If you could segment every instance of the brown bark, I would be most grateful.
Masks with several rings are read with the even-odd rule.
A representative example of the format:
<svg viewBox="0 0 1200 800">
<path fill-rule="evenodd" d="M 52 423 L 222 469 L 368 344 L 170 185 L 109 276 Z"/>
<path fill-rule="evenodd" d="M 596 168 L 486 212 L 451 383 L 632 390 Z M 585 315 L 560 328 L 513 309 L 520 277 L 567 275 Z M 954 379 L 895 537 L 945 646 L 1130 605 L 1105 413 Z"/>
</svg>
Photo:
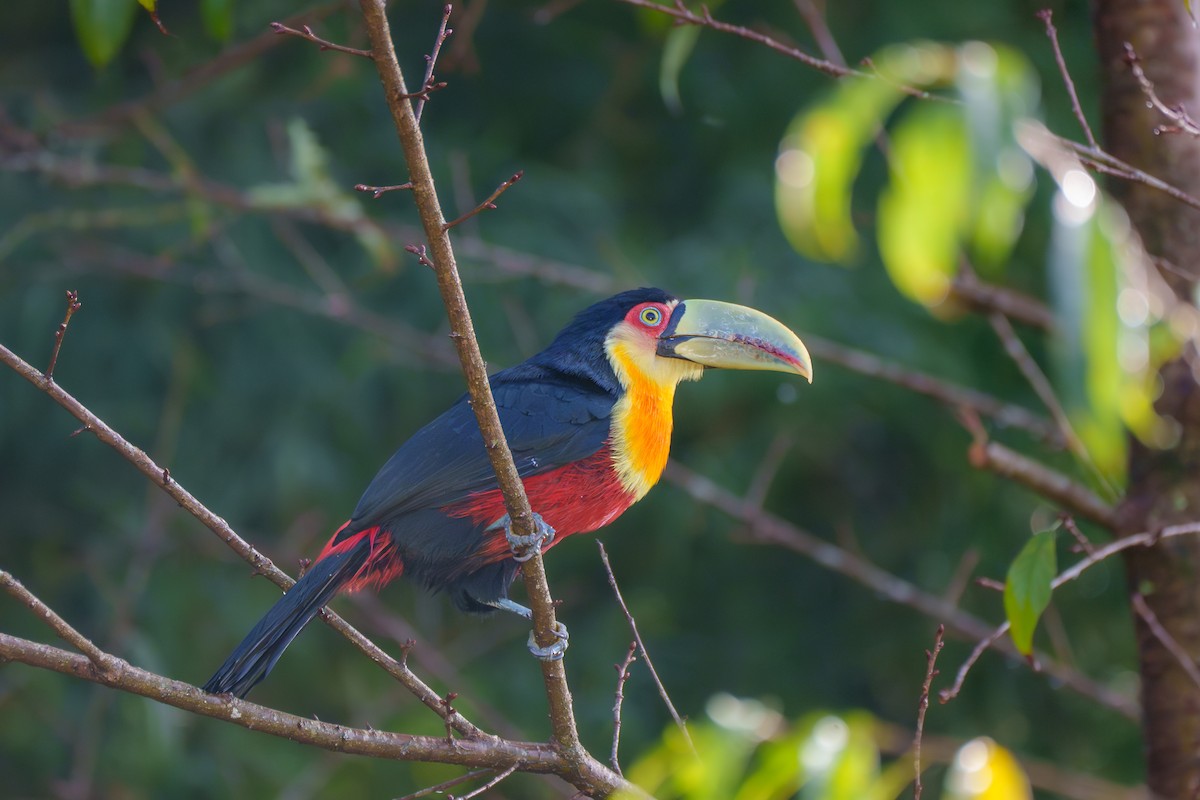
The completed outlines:
<svg viewBox="0 0 1200 800">
<path fill-rule="evenodd" d="M 1159 111 L 1151 109 L 1126 60 L 1126 43 L 1132 46 L 1159 95 L 1169 104 L 1200 111 L 1200 36 L 1180 0 L 1096 0 L 1094 24 L 1101 63 L 1104 147 L 1112 154 L 1191 193 L 1200 193 L 1200 142 L 1189 136 L 1155 134 L 1155 127 L 1166 122 Z M 1195 798 L 1200 792 L 1200 691 L 1163 640 L 1168 635 L 1195 661 L 1200 655 L 1200 540 L 1182 537 L 1147 548 L 1131 548 L 1126 554 L 1130 593 L 1141 593 L 1163 630 L 1156 632 L 1142 615 L 1134 615 L 1140 663 L 1148 786 L 1156 798 Z M 1180 442 L 1166 450 L 1153 450 L 1134 443 L 1130 454 L 1130 487 L 1117 513 L 1123 534 L 1200 518 L 1200 388 L 1189 362 L 1195 360 L 1193 351 L 1163 368 L 1164 391 L 1157 404 L 1158 412 L 1179 422 Z M 1200 275 L 1200 213 L 1140 184 L 1120 183 L 1110 187 L 1127 210 L 1149 253 L 1166 259 L 1194 276 Z M 1180 298 L 1190 298 L 1195 279 L 1176 275 L 1169 277 Z"/>
</svg>

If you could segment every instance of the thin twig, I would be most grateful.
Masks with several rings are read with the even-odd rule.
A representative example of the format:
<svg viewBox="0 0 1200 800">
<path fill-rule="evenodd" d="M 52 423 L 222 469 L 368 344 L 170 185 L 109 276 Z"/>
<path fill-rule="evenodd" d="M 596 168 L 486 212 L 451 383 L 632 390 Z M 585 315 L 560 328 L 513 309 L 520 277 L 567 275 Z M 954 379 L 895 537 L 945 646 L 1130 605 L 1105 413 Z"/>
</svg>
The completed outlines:
<svg viewBox="0 0 1200 800">
<path fill-rule="evenodd" d="M 239 536 L 226 521 L 211 511 L 141 449 L 133 445 L 56 383 L 46 381 L 40 372 L 0 344 L 0 362 L 8 366 L 50 397 L 84 425 L 81 431 L 87 431 L 112 448 L 188 512 L 213 532 L 242 558 L 253 566 L 256 574 L 262 574 L 284 591 L 290 588 L 295 582 L 269 559 Z M 423 703 L 441 716 L 444 712 L 440 696 L 417 677 L 405 664 L 390 656 L 360 632 L 332 611 L 325 609 L 318 616 L 345 637 L 362 652 L 400 682 Z M 456 711 L 449 721 L 462 736 L 473 739 L 483 736 L 482 732 Z"/>
<path fill-rule="evenodd" d="M 186 99 L 189 95 L 232 71 L 259 60 L 264 53 L 280 45 L 281 40 L 274 32 L 264 31 L 252 39 L 232 44 L 223 51 L 175 80 L 158 83 L 153 90 L 142 96 L 112 105 L 89 118 L 66 122 L 55 129 L 55 135 L 95 137 L 125 125 L 129 120 L 145 113 L 151 113 Z M 285 20 L 291 25 L 320 20 L 345 7 L 342 0 L 333 1 L 297 13 Z"/>
<path fill-rule="evenodd" d="M 1171 120 L 1174 124 L 1156 126 L 1153 130 L 1154 134 L 1185 133 L 1194 137 L 1200 137 L 1200 125 L 1191 116 L 1182 104 L 1168 105 L 1158 95 L 1154 85 L 1146 75 L 1142 67 L 1138 56 L 1130 43 L 1125 41 L 1124 46 L 1125 54 L 1124 58 L 1140 87 L 1150 104 L 1164 116 Z"/>
<path fill-rule="evenodd" d="M 945 704 L 958 695 L 969 671 L 987 649 L 995 644 L 1009 630 L 1009 623 L 1005 621 L 987 636 L 978 642 L 959 669 L 954 682 L 950 688 L 942 690 L 939 694 L 940 703 Z"/>
<path fill-rule="evenodd" d="M 970 447 L 968 461 L 977 469 L 986 469 L 1002 477 L 1015 481 L 1073 514 L 1092 521 L 1114 531 L 1118 528 L 1117 516 L 1114 508 L 1084 486 L 1067 475 L 993 441 L 975 442 Z"/>
<path fill-rule="evenodd" d="M 1056 28 L 1052 20 L 1053 12 L 1048 7 L 1037 11 L 1037 17 L 1044 22 L 1046 34 L 1051 44 L 1059 71 L 1069 96 L 1072 109 L 1090 147 L 1100 149 L 1097 141 L 1083 112 L 1081 104 L 1060 46 Z"/>
<path fill-rule="evenodd" d="M 55 631 L 64 641 L 73 646 L 87 657 L 98 670 L 107 671 L 109 667 L 106 654 L 97 646 L 68 623 L 13 576 L 4 570 L 0 570 L 0 587 L 27 607 L 35 615 Z"/>
<path fill-rule="evenodd" d="M 794 0 L 795 6 L 809 28 L 818 47 L 826 58 L 839 66 L 845 67 L 847 63 L 829 27 L 824 15 L 813 0 Z"/>
<path fill-rule="evenodd" d="M 388 192 L 406 190 L 412 190 L 413 186 L 410 181 L 405 183 L 396 185 L 378 186 L 363 184 L 356 184 L 354 187 L 355 191 L 364 192 L 371 192 L 373 199 L 378 199 L 384 194 Z"/>
<path fill-rule="evenodd" d="M 517 742 L 490 737 L 457 740 L 449 745 L 443 737 L 415 735 L 349 727 L 294 715 L 231 696 L 207 694 L 194 686 L 137 667 L 115 656 L 104 654 L 107 669 L 98 671 L 87 657 L 54 647 L 0 632 L 0 661 L 17 662 L 71 676 L 140 696 L 192 713 L 228 722 L 254 731 L 337 752 L 393 760 L 434 762 L 478 768 L 504 769 L 518 762 L 524 771 L 560 774 L 568 768 L 563 756 L 552 746 L 542 743 Z"/>
<path fill-rule="evenodd" d="M 268 25 L 277 35 L 289 35 L 301 38 L 318 45 L 321 51 L 330 50 L 357 56 L 373 60 L 374 56 L 371 51 L 340 45 L 321 38 L 315 35 L 312 28 L 307 24 L 298 29 L 293 28 L 279 22 L 272 22 Z"/>
<path fill-rule="evenodd" d="M 858 373 L 894 384 L 908 390 L 934 398 L 952 408 L 970 408 L 982 415 L 992 418 L 1001 425 L 1025 430 L 1040 440 L 1053 446 L 1062 447 L 1063 439 L 1056 427 L 1048 420 L 1023 408 L 974 389 L 958 385 L 882 358 L 869 352 L 859 350 L 804 332 L 804 341 L 813 357 L 823 362 L 832 363 Z"/>
<path fill-rule="evenodd" d="M 515 772 L 520 764 L 513 764 L 506 769 L 498 773 L 491 780 L 465 795 L 457 797 L 453 795 L 448 795 L 448 800 L 468 800 L 479 796 L 484 792 L 494 787 Z"/>
<path fill-rule="evenodd" d="M 746 525 L 752 542 L 786 548 L 806 557 L 818 565 L 852 580 L 891 602 L 911 608 L 932 619 L 944 622 L 948 630 L 968 639 L 975 640 L 992 636 L 993 626 L 939 597 L 879 567 L 859 555 L 820 538 L 769 512 L 747 508 L 741 497 L 674 461 L 669 461 L 663 477 L 682 489 L 697 502 L 713 507 Z M 1083 696 L 1132 720 L 1139 720 L 1139 710 L 1135 701 L 1048 657 L 1038 654 L 1045 674 Z M 1009 640 L 997 636 L 994 647 L 1014 659 L 1020 656 Z M 1200 533 L 1200 523 L 1196 523 L 1194 532 Z"/>
<path fill-rule="evenodd" d="M 934 646 L 932 650 L 926 650 L 927 668 L 919 701 L 916 728 L 912 747 L 913 751 L 915 776 L 914 785 L 914 800 L 921 800 L 923 789 L 922 781 L 921 750 L 925 718 L 928 708 L 932 682 L 934 677 L 939 674 L 936 668 L 936 660 L 944 645 L 945 625 L 939 624 L 935 636 Z"/>
<path fill-rule="evenodd" d="M 1166 527 L 1158 531 L 1147 531 L 1123 537 L 1096 549 L 1085 557 L 1058 575 L 1051 583 L 1052 590 L 1077 579 L 1086 570 L 1120 552 L 1135 547 L 1152 547 L 1164 539 L 1200 534 L 1200 522 L 1191 522 Z M 1010 628 L 1007 620 L 980 641 L 959 670 L 953 685 L 939 694 L 940 701 L 944 703 L 957 696 L 970 669 L 986 649 L 997 641 Z"/>
<path fill-rule="evenodd" d="M 1081 464 L 1088 468 L 1112 497 L 1118 496 L 1118 492 L 1098 468 L 1082 440 L 1078 436 L 1048 378 L 1030 354 L 1005 314 L 993 313 L 988 315 L 988 320 L 1009 356 L 1046 407 L 1066 440 L 1068 448 Z"/>
<path fill-rule="evenodd" d="M 627 4 L 655 11 L 670 16 L 682 24 L 697 25 L 737 36 L 763 45 L 832 77 L 865 76 L 861 72 L 823 59 L 819 59 L 797 48 L 790 47 L 764 34 L 743 27 L 721 22 L 713 18 L 707 6 L 701 4 L 699 13 L 694 12 L 678 0 L 673 6 L 663 5 L 652 0 L 619 0 Z"/>
<path fill-rule="evenodd" d="M 1080 158 L 1084 165 L 1122 177 L 1127 180 L 1145 185 L 1193 208 L 1200 209 L 1200 199 L 1167 182 L 1140 169 L 1099 148 L 1093 148 L 1081 143 L 1055 136 L 1057 143 L 1072 152 Z"/>
<path fill-rule="evenodd" d="M 445 84 L 435 85 L 433 79 L 436 63 L 442 46 L 448 37 L 453 33 L 453 29 L 447 28 L 452 10 L 452 4 L 445 4 L 439 30 L 431 53 L 425 56 L 427 64 L 422 84 L 425 88 L 422 92 L 417 94 L 417 101 L 414 111 L 416 122 L 420 122 L 424 106 L 428 98 L 428 92 Z"/>
<path fill-rule="evenodd" d="M 1064 513 L 1060 515 L 1063 526 L 1072 536 L 1076 541 L 1080 552 L 1090 555 L 1095 552 L 1095 547 L 1078 526 L 1073 517 L 1069 514 Z"/>
<path fill-rule="evenodd" d="M 630 666 L 635 659 L 638 643 L 635 638 L 630 644 L 622 662 L 614 665 L 618 675 L 613 710 L 613 735 L 610 756 L 610 764 L 616 773 L 623 776 L 618 755 L 622 720 L 621 714 L 624 697 L 624 687 L 630 675 Z"/>
<path fill-rule="evenodd" d="M 1131 605 L 1153 635 L 1173 656 L 1191 680 L 1200 688 L 1200 670 L 1195 661 L 1186 650 L 1163 626 L 1140 592 L 1134 592 L 1131 596 Z"/>
<path fill-rule="evenodd" d="M 523 169 L 512 175 L 509 179 L 503 182 L 488 198 L 471 210 L 450 222 L 444 223 L 443 229 L 447 231 L 486 210 L 492 210 L 496 209 L 495 200 L 523 177 Z"/>
<path fill-rule="evenodd" d="M 446 790 L 463 783 L 494 773 L 496 771 L 489 769 L 481 769 L 472 771 L 443 782 L 394 799 L 397 800 L 417 800 L 435 794 L 441 794 Z"/>
<path fill-rule="evenodd" d="M 72 317 L 82 306 L 78 299 L 78 291 L 68 290 L 66 294 L 66 308 L 64 318 L 56 330 L 54 337 L 55 341 L 49 363 L 45 373 L 45 381 L 53 381 L 53 375 L 69 323 Z"/>
<path fill-rule="evenodd" d="M 951 285 L 951 292 L 954 298 L 974 310 L 988 312 L 998 312 L 1020 323 L 1045 331 L 1052 331 L 1055 326 L 1055 314 L 1046 304 L 1035 298 L 1012 289 L 984 282 L 971 270 L 959 270 Z"/>
<path fill-rule="evenodd" d="M 604 566 L 609 584 L 629 624 L 639 651 L 666 707 L 675 722 L 690 750 L 696 755 L 695 747 L 685 722 L 672 703 L 664 685 L 654 667 L 637 627 L 636 621 L 624 601 L 613 572 L 603 543 L 597 539 L 601 559 Z"/>
<path fill-rule="evenodd" d="M 394 49 L 384 0 L 359 0 L 379 74 L 414 187 L 413 194 L 429 248 L 429 260 L 434 264 L 437 283 L 449 319 L 452 339 L 461 361 L 473 410 L 512 525 L 517 536 L 533 537 L 534 515 L 501 426 L 486 367 L 477 342 L 456 261 L 419 126 Z M 540 661 L 548 704 L 552 738 L 556 749 L 571 766 L 558 773 L 583 792 L 608 795 L 619 789 L 640 794 L 637 789 L 589 754 L 580 741 L 563 659 Z M 560 641 L 558 623 L 540 552 L 535 548 L 520 568 L 533 618 L 535 643 L 544 648 Z"/>
</svg>

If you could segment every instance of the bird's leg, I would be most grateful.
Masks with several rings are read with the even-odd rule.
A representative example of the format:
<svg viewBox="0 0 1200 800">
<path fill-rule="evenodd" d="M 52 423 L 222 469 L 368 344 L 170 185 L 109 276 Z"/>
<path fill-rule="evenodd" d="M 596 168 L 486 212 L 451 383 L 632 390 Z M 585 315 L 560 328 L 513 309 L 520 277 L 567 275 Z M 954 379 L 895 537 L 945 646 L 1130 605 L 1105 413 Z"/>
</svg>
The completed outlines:
<svg viewBox="0 0 1200 800">
<path fill-rule="evenodd" d="M 513 553 L 514 560 L 521 563 L 529 560 L 535 553 L 539 553 L 553 541 L 556 534 L 555 530 L 544 521 L 540 515 L 535 512 L 533 514 L 534 532 L 527 536 L 517 535 L 513 530 L 511 517 L 507 513 L 487 528 L 488 532 L 502 528 L 505 532 L 505 536 Z"/>
<path fill-rule="evenodd" d="M 528 641 L 528 648 L 533 655 L 542 661 L 553 661 L 562 659 L 569 644 L 569 634 L 565 625 L 560 621 L 556 621 L 554 633 L 556 641 L 545 647 L 538 646 L 534 634 L 531 630 Z M 533 615 L 530 609 L 505 597 L 487 603 L 493 607 L 514 613 L 532 622 Z"/>
</svg>

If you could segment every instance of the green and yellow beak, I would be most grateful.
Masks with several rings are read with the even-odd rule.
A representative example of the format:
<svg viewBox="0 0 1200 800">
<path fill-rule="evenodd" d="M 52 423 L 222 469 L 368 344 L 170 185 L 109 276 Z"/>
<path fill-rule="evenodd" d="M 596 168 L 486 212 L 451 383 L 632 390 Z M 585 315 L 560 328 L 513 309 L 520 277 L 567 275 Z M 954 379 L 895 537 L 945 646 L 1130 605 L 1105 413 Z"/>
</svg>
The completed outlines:
<svg viewBox="0 0 1200 800">
<path fill-rule="evenodd" d="M 684 359 L 707 367 L 746 370 L 765 370 L 785 372 L 801 375 L 812 383 L 812 368 L 809 353 L 797 335 L 777 320 L 755 309 L 724 302 L 705 300 L 685 300 L 676 306 L 666 327 L 658 340 L 657 352 L 658 356 Z"/>
</svg>

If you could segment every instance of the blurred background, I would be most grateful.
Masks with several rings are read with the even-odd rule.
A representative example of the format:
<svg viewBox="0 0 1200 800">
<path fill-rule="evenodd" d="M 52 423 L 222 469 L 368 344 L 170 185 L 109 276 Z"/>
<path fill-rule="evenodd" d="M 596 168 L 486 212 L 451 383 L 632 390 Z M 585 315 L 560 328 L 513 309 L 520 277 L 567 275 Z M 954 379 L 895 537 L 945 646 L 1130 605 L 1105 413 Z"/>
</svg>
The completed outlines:
<svg viewBox="0 0 1200 800">
<path fill-rule="evenodd" d="M 464 391 L 432 275 L 403 249 L 421 238 L 409 196 L 354 193 L 354 184 L 402 184 L 407 172 L 372 64 L 269 32 L 268 22 L 291 19 L 340 44 L 367 46 L 356 7 L 272 2 L 161 4 L 164 37 L 145 13 L 115 1 L 57 4 L 7 3 L 0 20 L 0 342 L 44 369 L 69 288 L 81 297 L 55 378 L 287 571 L 318 550 L 395 447 Z M 888 181 L 887 142 L 863 148 L 850 215 L 861 239 L 851 253 L 820 259 L 776 211 L 777 160 L 788 128 L 821 103 L 836 103 L 837 81 L 763 47 L 706 29 L 684 41 L 661 15 L 614 2 L 473 2 L 456 11 L 422 126 L 447 215 L 468 210 L 519 169 L 525 178 L 489 210 L 456 229 L 456 248 L 485 359 L 497 369 L 532 355 L 585 304 L 639 284 L 756 306 L 808 336 L 843 344 L 1045 414 L 985 320 L 952 305 L 928 312 L 889 277 L 875 247 L 876 195 Z M 691 494 L 682 469 L 600 536 L 662 680 L 698 738 L 729 757 L 670 789 L 653 775 L 681 774 L 668 713 L 640 662 L 625 688 L 621 763 L 671 797 L 735 797 L 733 777 L 762 768 L 772 744 L 810 754 L 791 765 L 808 797 L 896 797 L 912 774 L 907 750 L 938 618 L 812 560 Z M 971 583 L 978 575 L 1000 579 L 1028 537 L 1056 514 L 1033 495 L 967 465 L 970 435 L 943 404 L 820 357 L 812 386 L 771 374 L 713 374 L 677 393 L 673 456 L 680 466 L 793 525 L 992 625 L 1004 620 L 1000 593 Z M 221 542 L 142 477 L 35 388 L 6 370 L 0 379 L 0 564 L 111 653 L 176 679 L 201 683 L 278 595 Z M 324 753 L 20 665 L 0 667 L 0 768 L 6 797 L 397 797 L 460 773 L 452 768 L 371 761 Z M 1021 758 L 1041 797 L 1122 797 L 1141 780 L 1139 728 L 1125 714 L 996 652 L 984 655 L 955 701 L 929 709 L 927 797 L 972 796 L 946 765 L 962 745 L 984 735 Z M 483 728 L 527 740 L 548 736 L 543 687 L 517 618 L 468 619 L 403 580 L 376 596 L 337 600 L 335 607 L 393 654 L 411 637 L 414 669 Z M 1069 136 L 1077 131 L 1034 3 L 849 1 L 829 5 L 827 25 L 851 65 L 897 42 L 989 40 L 1025 58 L 1027 110 Z M 324 625 L 305 630 L 252 700 L 299 714 L 398 731 L 441 734 L 440 721 Z M 615 670 L 631 639 L 591 539 L 581 536 L 548 556 L 549 580 L 573 639 L 567 666 L 584 743 L 601 759 L 610 747 Z M 1116 699 L 1136 697 L 1136 674 L 1120 567 L 1105 563 L 1055 597 L 1035 644 Z M 1042 174 L 1029 186 L 998 282 L 1045 299 L 1055 183 Z M 392 28 L 410 87 L 418 86 L 442 11 L 439 2 L 395 4 Z M 797 2 L 728 2 L 714 14 L 818 53 Z M 1087 3 L 1053 3 L 1067 59 L 1088 112 L 1095 92 Z M 572 791 L 554 780 L 516 775 L 487 797 L 566 797 Z M 50 642 L 53 636 L 11 600 L 0 600 L 2 630 Z M 975 641 L 951 628 L 934 689 L 946 686 Z M 1067 470 L 1072 462 L 1024 431 L 995 428 L 995 436 Z M 1035 358 L 1048 356 L 1042 334 L 1020 329 Z"/>
</svg>

